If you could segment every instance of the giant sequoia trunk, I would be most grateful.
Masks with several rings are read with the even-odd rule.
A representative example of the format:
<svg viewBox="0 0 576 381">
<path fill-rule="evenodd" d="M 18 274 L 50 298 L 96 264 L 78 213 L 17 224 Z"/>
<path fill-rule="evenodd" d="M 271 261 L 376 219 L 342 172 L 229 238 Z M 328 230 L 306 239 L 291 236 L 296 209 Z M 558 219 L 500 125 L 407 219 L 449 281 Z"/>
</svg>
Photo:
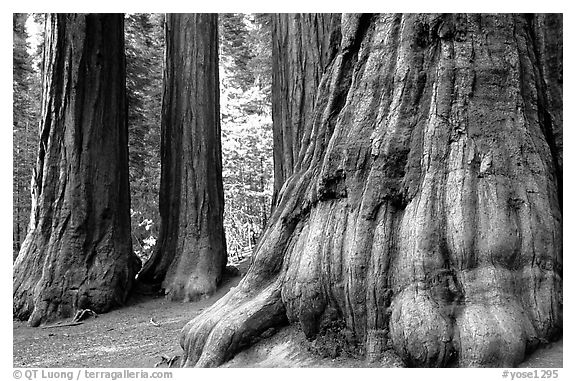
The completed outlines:
<svg viewBox="0 0 576 381">
<path fill-rule="evenodd" d="M 217 14 L 167 14 L 166 19 L 166 57 L 162 119 L 160 206 L 161 223 L 158 247 L 139 275 L 138 280 L 144 284 L 161 285 L 170 299 L 192 300 L 215 291 L 227 261 L 223 224 L 223 196 L 219 106 Z"/>
<path fill-rule="evenodd" d="M 48 17 L 46 25 L 42 121 L 39 154 L 33 178 L 33 201 L 29 231 L 14 265 L 13 307 L 15 317 L 28 320 L 34 326 L 49 320 L 72 316 L 78 308 L 89 308 L 101 313 L 124 302 L 141 263 L 133 253 L 130 236 L 127 129 L 125 106 L 125 72 L 123 26 L 123 14 L 93 15 L 54 14 Z"/>
<path fill-rule="evenodd" d="M 311 128 L 316 93 L 325 68 L 337 51 L 340 31 L 340 14 L 273 14 L 272 19 L 272 110 L 274 145 L 274 187 L 272 204 L 273 208 L 278 200 L 278 195 L 287 178 L 291 176 L 295 169 L 302 147 L 307 145 Z"/>
<path fill-rule="evenodd" d="M 562 111 L 562 20 L 560 15 L 408 15 L 347 15 L 342 18 L 342 36 L 338 53 L 330 62 L 320 84 L 312 122 L 293 176 L 288 178 L 249 272 L 236 288 L 184 327 L 181 336 L 186 366 L 218 366 L 268 328 L 288 322 L 298 324 L 310 339 L 332 320 L 342 320 L 373 360 L 390 347 L 410 366 L 514 366 L 540 342 L 554 338 L 562 328 L 562 212 L 560 206 Z"/>
</svg>

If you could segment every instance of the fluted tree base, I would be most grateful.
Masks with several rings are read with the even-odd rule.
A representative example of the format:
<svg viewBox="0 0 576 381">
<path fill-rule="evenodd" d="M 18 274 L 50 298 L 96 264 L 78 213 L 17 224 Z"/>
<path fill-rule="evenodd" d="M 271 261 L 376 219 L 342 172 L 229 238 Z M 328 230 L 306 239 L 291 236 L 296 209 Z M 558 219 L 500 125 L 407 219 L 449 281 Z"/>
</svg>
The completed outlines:
<svg viewBox="0 0 576 381">
<path fill-rule="evenodd" d="M 238 287 L 183 328 L 181 335 L 185 366 L 217 366 L 226 361 L 268 328 L 288 322 L 299 325 L 310 340 L 335 320 L 343 321 L 365 352 L 373 357 L 392 348 L 408 366 L 513 367 L 541 342 L 553 339 L 562 330 L 562 215 L 560 205 L 561 141 L 562 115 L 551 96 L 562 83 L 548 67 L 562 57 L 556 39 L 561 23 L 558 15 L 411 15 L 348 15 L 343 17 L 340 49 L 320 83 L 312 127 L 305 132 L 299 163 L 279 194 L 279 201 L 258 247 L 253 265 Z"/>
</svg>

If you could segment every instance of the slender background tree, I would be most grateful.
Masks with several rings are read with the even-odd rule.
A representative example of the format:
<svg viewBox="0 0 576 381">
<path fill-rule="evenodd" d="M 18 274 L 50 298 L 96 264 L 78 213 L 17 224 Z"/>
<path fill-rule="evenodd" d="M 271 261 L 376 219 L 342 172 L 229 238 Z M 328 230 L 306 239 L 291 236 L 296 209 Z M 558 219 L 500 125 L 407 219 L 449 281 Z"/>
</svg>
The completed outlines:
<svg viewBox="0 0 576 381">
<path fill-rule="evenodd" d="M 33 51 L 28 42 L 28 34 L 26 30 L 26 23 L 30 15 L 23 13 L 14 13 L 13 18 L 13 118 L 13 257 L 15 259 L 25 238 L 28 226 L 31 208 L 31 198 L 30 181 L 37 151 L 38 129 L 38 122 L 40 110 L 40 95 L 41 91 L 40 70 L 34 62 L 38 53 Z"/>
<path fill-rule="evenodd" d="M 144 261 L 149 259 L 155 247 L 158 238 L 160 221 L 158 201 L 160 178 L 160 134 L 162 99 L 162 83 L 164 51 L 164 14 L 127 14 L 125 18 L 126 60 L 126 80 L 128 104 L 129 152 L 129 168 L 130 172 L 132 239 L 135 253 Z"/>
</svg>

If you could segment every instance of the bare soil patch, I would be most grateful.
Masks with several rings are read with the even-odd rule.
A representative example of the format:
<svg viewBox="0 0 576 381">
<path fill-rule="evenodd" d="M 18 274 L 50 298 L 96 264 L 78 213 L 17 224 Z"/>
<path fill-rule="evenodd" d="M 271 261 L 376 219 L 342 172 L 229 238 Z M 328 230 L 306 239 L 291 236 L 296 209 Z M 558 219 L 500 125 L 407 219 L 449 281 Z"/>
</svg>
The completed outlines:
<svg viewBox="0 0 576 381">
<path fill-rule="evenodd" d="M 81 325 L 50 328 L 46 329 L 29 327 L 26 322 L 13 321 L 13 367 L 135 367 L 139 368 L 152 367 L 161 360 L 163 355 L 169 357 L 181 353 L 182 349 L 179 344 L 179 334 L 182 327 L 189 321 L 226 294 L 231 287 L 235 287 L 241 279 L 241 274 L 224 280 L 220 289 L 211 297 L 193 303 L 173 302 L 161 297 L 137 296 L 132 298 L 126 307 L 84 321 Z M 239 265 L 241 273 L 245 273 L 248 262 Z"/>
<path fill-rule="evenodd" d="M 163 355 L 169 357 L 180 354 L 179 335 L 181 328 L 189 321 L 211 305 L 237 285 L 248 266 L 246 262 L 239 264 L 241 274 L 225 280 L 217 293 L 209 298 L 190 303 L 172 302 L 164 298 L 137 297 L 132 299 L 126 307 L 87 320 L 81 325 L 45 329 L 28 327 L 25 322 L 13 321 L 13 366 L 41 368 L 58 367 L 126 367 L 141 368 L 152 367 L 161 360 Z M 235 356 L 223 367 L 396 367 L 402 365 L 393 354 L 386 354 L 380 362 L 370 363 L 346 354 L 335 356 L 317 351 L 313 343 L 308 342 L 297 326 L 289 326 L 268 334 L 256 344 Z M 548 368 L 562 368 L 563 341 L 561 339 L 538 349 L 519 367 Z"/>
</svg>

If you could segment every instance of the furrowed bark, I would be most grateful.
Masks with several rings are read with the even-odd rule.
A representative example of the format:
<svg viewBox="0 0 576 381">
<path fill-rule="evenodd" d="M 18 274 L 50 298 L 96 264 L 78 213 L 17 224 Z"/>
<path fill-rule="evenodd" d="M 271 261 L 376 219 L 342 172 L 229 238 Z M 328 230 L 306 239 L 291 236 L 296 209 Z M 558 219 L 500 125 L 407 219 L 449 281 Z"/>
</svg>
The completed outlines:
<svg viewBox="0 0 576 381">
<path fill-rule="evenodd" d="M 237 288 L 183 329 L 181 341 L 188 366 L 212 366 L 220 364 L 243 347 L 231 338 L 260 332 L 253 325 L 234 325 L 237 310 L 245 321 L 257 320 L 260 327 L 283 323 L 282 310 L 290 323 L 299 325 L 312 340 L 331 320 L 342 320 L 355 339 L 377 359 L 378 351 L 395 350 L 407 366 L 515 366 L 540 343 L 553 339 L 562 331 L 562 217 L 560 185 L 562 113 L 561 87 L 561 23 L 558 16 L 456 14 L 452 15 L 397 14 L 393 15 L 344 15 L 341 22 L 342 37 L 338 53 L 330 62 L 318 87 L 312 122 L 294 173 L 287 179 L 267 229 L 256 252 L 255 262 Z M 258 320 L 266 306 L 280 304 L 275 313 Z"/>
<path fill-rule="evenodd" d="M 13 309 L 15 318 L 26 319 L 34 326 L 52 320 L 73 316 L 77 309 L 89 308 L 100 313 L 124 303 L 140 265 L 139 259 L 133 254 L 130 235 L 130 198 L 129 193 L 127 131 L 125 103 L 125 72 L 123 26 L 123 14 L 53 14 L 48 17 L 45 48 L 42 121 L 38 160 L 33 177 L 33 201 L 29 231 L 14 265 Z"/>
<path fill-rule="evenodd" d="M 215 291 L 227 261 L 223 224 L 223 196 L 219 106 L 217 14 L 168 14 L 166 18 L 166 57 L 162 121 L 160 205 L 161 225 L 157 249 L 138 276 L 139 283 L 162 285 L 169 298 L 179 300 L 192 300 Z"/>
<path fill-rule="evenodd" d="M 311 125 L 316 94 L 322 75 L 329 62 L 337 52 L 340 36 L 340 14 L 275 14 L 271 17 L 273 21 L 272 38 L 272 109 L 274 144 L 274 188 L 272 206 L 274 208 L 283 185 L 288 177 L 294 172 L 302 146 L 307 144 L 305 136 Z"/>
</svg>

